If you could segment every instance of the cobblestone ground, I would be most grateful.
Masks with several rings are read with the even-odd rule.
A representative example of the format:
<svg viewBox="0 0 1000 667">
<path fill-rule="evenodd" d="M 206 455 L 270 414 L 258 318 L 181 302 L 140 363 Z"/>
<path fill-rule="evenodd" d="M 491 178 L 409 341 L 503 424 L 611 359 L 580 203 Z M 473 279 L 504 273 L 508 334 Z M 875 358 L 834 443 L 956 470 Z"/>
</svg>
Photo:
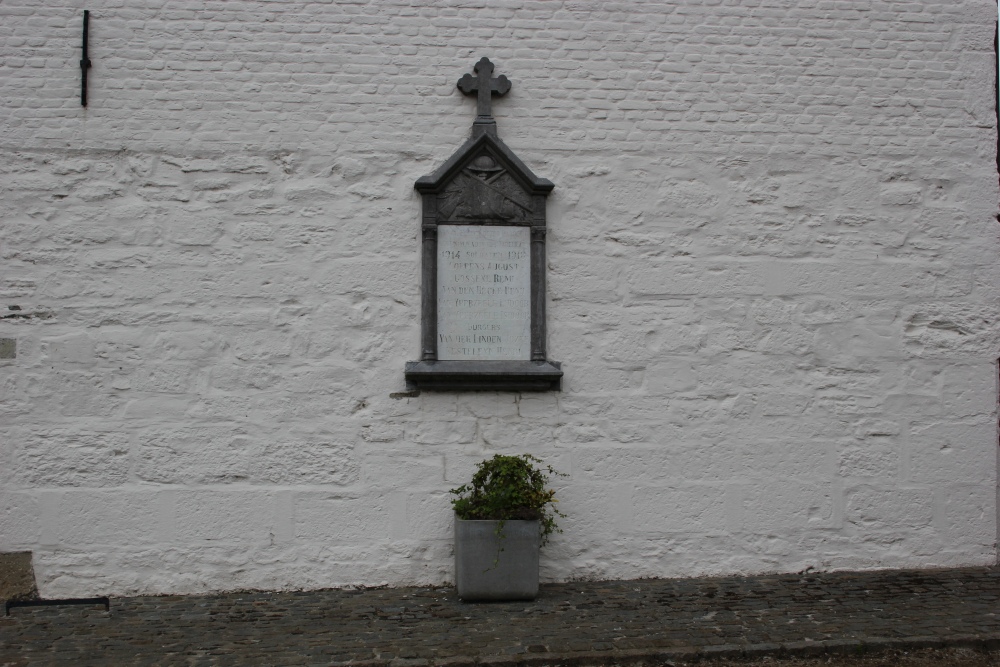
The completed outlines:
<svg viewBox="0 0 1000 667">
<path fill-rule="evenodd" d="M 767 656 L 754 659 L 725 659 L 693 662 L 689 661 L 670 662 L 675 667 L 687 667 L 697 665 L 715 667 L 1000 667 L 1000 651 L 987 651 L 958 648 L 945 648 L 943 649 L 925 649 L 905 651 L 895 650 L 884 650 L 868 655 L 827 655 L 812 657 L 789 657 Z"/>
<path fill-rule="evenodd" d="M 412 588 L 121 598 L 111 600 L 111 608 L 72 606 L 13 608 L 8 617 L 0 617 L 0 665 L 325 665 L 351 663 L 372 667 L 544 665 L 683 664 L 707 658 L 727 663 L 784 665 L 782 656 L 795 655 L 797 664 L 878 665 L 995 665 L 1000 647 L 1000 570 L 992 567 L 947 570 L 785 575 L 704 579 L 586 582 L 546 585 L 535 602 L 470 604 L 459 601 L 452 588 Z M 920 648 L 944 648 L 949 651 L 920 652 Z M 925 662 L 906 662 L 923 654 Z"/>
</svg>

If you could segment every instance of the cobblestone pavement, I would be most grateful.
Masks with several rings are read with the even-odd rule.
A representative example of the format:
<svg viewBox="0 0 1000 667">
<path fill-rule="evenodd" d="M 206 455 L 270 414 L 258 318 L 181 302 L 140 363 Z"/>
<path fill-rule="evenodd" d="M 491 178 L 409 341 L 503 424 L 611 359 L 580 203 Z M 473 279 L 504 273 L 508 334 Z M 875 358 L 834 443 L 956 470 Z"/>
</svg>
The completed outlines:
<svg viewBox="0 0 1000 667">
<path fill-rule="evenodd" d="M 458 601 L 453 588 L 417 588 L 235 593 L 217 595 L 114 598 L 109 613 L 100 606 L 17 607 L 0 620 L 0 665 L 330 665 L 350 663 L 371 667 L 550 665 L 663 664 L 709 658 L 757 658 L 779 654 L 807 655 L 932 647 L 1000 648 L 1000 568 L 959 569 L 546 584 L 535 602 L 470 604 Z"/>
</svg>

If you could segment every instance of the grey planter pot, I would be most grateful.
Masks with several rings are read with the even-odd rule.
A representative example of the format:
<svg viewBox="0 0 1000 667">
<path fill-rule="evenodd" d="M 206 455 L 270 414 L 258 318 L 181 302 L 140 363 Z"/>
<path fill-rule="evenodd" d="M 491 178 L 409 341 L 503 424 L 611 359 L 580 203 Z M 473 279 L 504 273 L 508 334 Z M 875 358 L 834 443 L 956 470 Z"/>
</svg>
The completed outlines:
<svg viewBox="0 0 1000 667">
<path fill-rule="evenodd" d="M 508 600 L 531 600 L 537 596 L 539 584 L 540 525 L 538 521 L 508 521 L 504 524 L 501 539 L 496 534 L 497 521 L 475 520 L 462 520 L 455 517 L 455 565 L 456 581 L 459 597 L 465 601 Z M 503 548 L 497 558 L 498 548 Z"/>
</svg>

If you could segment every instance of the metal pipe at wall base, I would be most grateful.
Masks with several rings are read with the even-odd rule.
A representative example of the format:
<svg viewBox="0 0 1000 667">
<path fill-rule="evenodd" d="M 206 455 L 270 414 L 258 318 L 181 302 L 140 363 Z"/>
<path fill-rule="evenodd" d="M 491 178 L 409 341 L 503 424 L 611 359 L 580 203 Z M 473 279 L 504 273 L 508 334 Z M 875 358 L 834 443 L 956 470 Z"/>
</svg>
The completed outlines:
<svg viewBox="0 0 1000 667">
<path fill-rule="evenodd" d="M 106 611 L 110 611 L 110 599 L 107 597 L 99 597 L 95 598 L 63 599 L 14 600 L 9 600 L 5 602 L 5 616 L 9 616 L 12 608 L 20 607 L 43 606 L 70 605 L 103 605 Z"/>
</svg>

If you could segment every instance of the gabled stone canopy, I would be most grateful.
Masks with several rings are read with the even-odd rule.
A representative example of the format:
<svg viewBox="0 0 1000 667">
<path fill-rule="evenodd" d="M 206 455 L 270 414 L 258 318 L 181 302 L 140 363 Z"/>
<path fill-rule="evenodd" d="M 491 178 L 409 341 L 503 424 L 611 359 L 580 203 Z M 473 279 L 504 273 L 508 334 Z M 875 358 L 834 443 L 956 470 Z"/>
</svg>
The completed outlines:
<svg viewBox="0 0 1000 667">
<path fill-rule="evenodd" d="M 485 167 L 503 169 L 524 191 L 527 195 L 546 195 L 554 189 L 554 184 L 547 179 L 536 176 L 513 152 L 501 139 L 488 133 L 467 140 L 444 164 L 431 174 L 419 178 L 415 184 L 415 189 L 422 194 L 441 193 L 467 169 L 475 169 L 475 162 L 483 157 L 488 157 L 496 163 L 496 167 Z"/>
</svg>

